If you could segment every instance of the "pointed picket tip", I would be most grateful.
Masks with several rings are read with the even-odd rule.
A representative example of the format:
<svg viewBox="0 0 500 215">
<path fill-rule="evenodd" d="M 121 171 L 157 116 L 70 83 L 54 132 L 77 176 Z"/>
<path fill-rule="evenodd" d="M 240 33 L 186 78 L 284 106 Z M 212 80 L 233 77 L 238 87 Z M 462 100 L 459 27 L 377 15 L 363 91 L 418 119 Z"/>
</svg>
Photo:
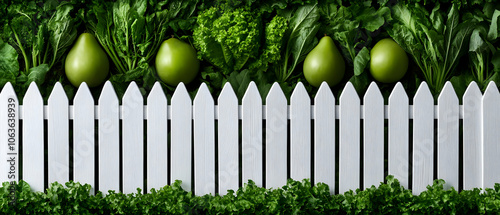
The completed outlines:
<svg viewBox="0 0 500 215">
<path fill-rule="evenodd" d="M 499 93 L 498 87 L 497 86 L 495 82 L 493 81 L 491 81 L 488 85 L 484 93 L 484 98 L 489 97 L 498 97 Z"/>
<path fill-rule="evenodd" d="M 10 95 L 15 95 L 15 92 L 13 86 L 10 82 L 7 82 L 4 86 L 2 90 L 1 91 L 2 94 L 6 94 L 8 93 Z"/>
<path fill-rule="evenodd" d="M 141 103 L 142 105 L 143 101 L 143 97 L 139 88 L 135 81 L 132 81 L 127 88 L 123 96 L 123 100 L 125 101 Z"/>
<path fill-rule="evenodd" d="M 447 100 L 454 103 L 458 103 L 458 97 L 455 91 L 451 82 L 447 81 L 444 86 L 439 96 L 438 97 L 438 103 L 443 102 L 446 100 Z"/>
<path fill-rule="evenodd" d="M 213 98 L 210 91 L 205 83 L 202 83 L 199 88 L 194 99 L 194 103 L 196 103 L 198 101 L 212 100 L 213 102 Z"/>
<path fill-rule="evenodd" d="M 260 94 L 256 85 L 255 82 L 251 81 L 242 99 L 243 102 L 247 101 L 250 102 L 262 102 L 260 95 Z"/>
<path fill-rule="evenodd" d="M 51 101 L 58 99 L 58 100 L 62 99 L 66 101 L 68 100 L 67 96 L 61 83 L 57 81 L 48 99 L 48 102 L 51 103 Z"/>
<path fill-rule="evenodd" d="M 166 97 L 162 87 L 160 83 L 157 80 L 153 86 L 147 99 L 148 101 L 148 103 L 153 102 L 158 99 L 166 99 Z"/>
<path fill-rule="evenodd" d="M 283 99 L 286 103 L 286 98 L 280 86 L 276 81 L 272 86 L 266 98 L 266 103 L 269 103 L 277 101 L 283 101 Z"/>
<path fill-rule="evenodd" d="M 464 106 L 464 110 L 466 110 L 469 108 L 475 108 L 480 107 L 480 100 L 482 96 L 482 93 L 478 85 L 475 81 L 472 81 L 469 85 L 464 93 L 463 97 L 462 102 Z"/>
<path fill-rule="evenodd" d="M 347 100 L 355 98 L 358 100 L 359 100 L 359 96 L 356 91 L 352 83 L 348 81 L 344 88 L 340 96 L 340 100 Z"/>
<path fill-rule="evenodd" d="M 481 93 L 481 91 L 478 85 L 475 81 L 472 81 L 468 86 L 464 94 L 464 96 L 470 94 L 477 94 L 479 92 L 480 95 Z"/>
<path fill-rule="evenodd" d="M 188 99 L 191 104 L 191 97 L 190 97 L 188 92 L 186 88 L 186 84 L 185 86 L 184 83 L 180 82 L 175 89 L 174 93 L 172 96 L 172 104 L 175 102 L 173 101 L 184 100 L 186 103 Z"/>
<path fill-rule="evenodd" d="M 106 83 L 105 83 L 99 98 L 99 103 L 107 102 L 105 101 L 111 99 L 115 100 L 118 100 L 118 98 L 114 88 L 110 81 L 106 81 Z"/>
<path fill-rule="evenodd" d="M 383 96 L 376 82 L 372 81 L 367 90 L 364 97 L 365 101 L 368 97 L 369 98 L 383 99 Z"/>
<path fill-rule="evenodd" d="M 236 103 L 238 99 L 230 83 L 228 82 L 226 82 L 218 98 L 218 104 L 220 104 L 222 102 L 232 101 L 236 101 Z"/>
<path fill-rule="evenodd" d="M 315 104 L 319 103 L 323 100 L 327 99 L 328 100 L 333 100 L 333 104 L 335 104 L 335 98 L 327 82 L 322 82 L 315 97 Z"/>
<path fill-rule="evenodd" d="M 23 99 L 23 104 L 24 102 L 29 100 L 30 101 L 35 99 L 38 100 L 43 100 L 41 94 L 37 85 L 35 82 L 32 82 L 29 86 Z"/>
<path fill-rule="evenodd" d="M 291 99 L 293 102 L 294 98 L 310 98 L 305 87 L 302 82 L 298 82 L 293 91 L 291 95 Z"/>
<path fill-rule="evenodd" d="M 84 81 L 83 83 L 81 83 L 75 95 L 75 101 L 82 100 L 89 100 L 89 98 L 92 99 L 92 95 L 88 86 Z"/>
<path fill-rule="evenodd" d="M 426 82 L 422 82 L 418 88 L 416 92 L 414 97 L 414 101 L 418 101 L 424 99 L 429 99 L 433 100 L 433 97 L 431 92 Z M 414 102 L 415 105 L 418 102 Z"/>
<path fill-rule="evenodd" d="M 408 97 L 406 92 L 401 82 L 398 82 L 393 89 L 389 97 L 389 104 L 392 100 L 396 100 L 403 99 L 408 100 Z"/>
</svg>

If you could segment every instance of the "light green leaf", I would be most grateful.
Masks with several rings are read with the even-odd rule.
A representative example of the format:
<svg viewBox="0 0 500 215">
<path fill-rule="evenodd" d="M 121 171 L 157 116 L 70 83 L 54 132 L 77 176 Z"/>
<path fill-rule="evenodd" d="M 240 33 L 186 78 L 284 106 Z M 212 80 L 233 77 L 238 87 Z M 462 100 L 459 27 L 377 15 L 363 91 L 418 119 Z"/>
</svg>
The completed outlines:
<svg viewBox="0 0 500 215">
<path fill-rule="evenodd" d="M 370 60 L 370 54 L 369 50 L 365 47 L 363 47 L 361 51 L 356 56 L 354 60 L 354 73 L 357 77 L 358 76 L 363 73 Z"/>
</svg>

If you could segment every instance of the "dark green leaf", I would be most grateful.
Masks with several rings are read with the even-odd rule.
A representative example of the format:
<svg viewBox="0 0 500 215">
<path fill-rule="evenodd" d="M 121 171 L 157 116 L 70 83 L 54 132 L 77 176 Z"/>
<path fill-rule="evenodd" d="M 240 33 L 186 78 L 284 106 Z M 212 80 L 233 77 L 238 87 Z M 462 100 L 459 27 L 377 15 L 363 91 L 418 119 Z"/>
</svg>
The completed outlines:
<svg viewBox="0 0 500 215">
<path fill-rule="evenodd" d="M 356 56 L 354 60 L 354 74 L 357 76 L 363 73 L 370 60 L 370 54 L 369 50 L 365 47 L 363 47 L 361 51 Z"/>
</svg>

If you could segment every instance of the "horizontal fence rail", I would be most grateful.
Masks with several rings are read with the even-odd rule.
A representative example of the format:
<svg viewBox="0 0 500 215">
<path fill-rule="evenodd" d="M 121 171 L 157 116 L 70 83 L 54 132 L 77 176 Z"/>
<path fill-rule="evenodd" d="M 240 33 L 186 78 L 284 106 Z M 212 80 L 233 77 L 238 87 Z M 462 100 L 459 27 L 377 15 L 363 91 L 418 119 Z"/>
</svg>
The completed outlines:
<svg viewBox="0 0 500 215">
<path fill-rule="evenodd" d="M 111 83 L 107 81 L 96 103 L 86 84 L 80 86 L 71 105 L 62 87 L 58 82 L 45 105 L 36 84 L 32 84 L 26 93 L 21 107 L 11 84 L 7 82 L 0 94 L 0 161 L 0 180 L 7 181 L 25 180 L 37 191 L 43 191 L 52 181 L 62 183 L 72 180 L 92 185 L 92 192 L 113 190 L 132 194 L 138 187 L 147 192 L 172 183 L 176 180 L 182 180 L 182 187 L 198 195 L 219 193 L 224 194 L 230 189 L 234 190 L 251 179 L 259 186 L 274 188 L 283 186 L 288 178 L 298 180 L 309 178 L 315 183 L 322 182 L 330 185 L 330 193 L 342 193 L 349 190 L 364 189 L 383 182 L 386 175 L 394 175 L 404 187 L 412 189 L 415 194 L 422 192 L 436 178 L 444 179 L 448 188 L 453 186 L 457 189 L 488 188 L 500 181 L 500 96 L 497 86 L 492 82 L 483 94 L 474 82 L 469 85 L 460 103 L 451 83 L 446 84 L 436 102 L 425 82 L 421 84 L 414 97 L 409 99 L 402 85 L 396 84 L 386 104 L 376 83 L 371 84 L 361 100 L 352 84 L 348 83 L 339 98 L 335 98 L 326 83 L 322 84 L 314 98 L 310 97 L 302 84 L 298 82 L 289 102 L 276 82 L 263 101 L 254 82 L 250 84 L 240 104 L 231 86 L 226 84 L 217 100 L 212 97 L 206 85 L 202 83 L 193 101 L 181 82 L 169 102 L 159 83 L 156 83 L 146 99 L 134 82 L 130 84 L 120 103 Z"/>
</svg>

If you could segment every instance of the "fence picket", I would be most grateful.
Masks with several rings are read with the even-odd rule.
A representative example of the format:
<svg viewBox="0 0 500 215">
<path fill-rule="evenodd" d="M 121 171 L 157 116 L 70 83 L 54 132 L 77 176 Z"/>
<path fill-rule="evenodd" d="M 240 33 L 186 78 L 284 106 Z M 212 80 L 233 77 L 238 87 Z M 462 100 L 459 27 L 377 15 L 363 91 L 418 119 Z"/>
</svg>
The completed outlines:
<svg viewBox="0 0 500 215">
<path fill-rule="evenodd" d="M 48 99 L 48 183 L 58 182 L 63 184 L 69 180 L 69 108 L 68 99 L 61 84 L 58 81 L 55 85 Z"/>
<path fill-rule="evenodd" d="M 290 175 L 293 180 L 300 180 L 308 178 L 311 178 L 311 100 L 303 84 L 300 81 L 296 86 L 291 96 L 290 118 L 291 118 L 290 132 L 291 162 L 291 170 Z"/>
<path fill-rule="evenodd" d="M 500 139 L 500 132 L 498 132 L 498 128 L 500 128 L 500 113 L 499 109 L 500 105 L 500 95 L 497 86 L 494 82 L 490 82 L 486 90 L 482 99 L 482 120 L 483 118 L 482 132 L 484 155 L 484 173 L 483 184 L 484 188 L 493 188 L 495 184 L 500 182 L 500 158 L 499 154 L 500 150 L 500 146 L 498 143 Z"/>
<path fill-rule="evenodd" d="M 340 141 L 339 146 L 339 193 L 343 193 L 350 190 L 355 190 L 360 188 L 360 110 L 361 110 L 359 97 L 353 85 L 348 81 L 340 97 L 339 115 L 339 137 Z"/>
<path fill-rule="evenodd" d="M 73 180 L 82 183 L 90 184 L 92 187 L 91 193 L 94 194 L 95 182 L 95 142 L 94 101 L 91 93 L 86 83 L 82 83 L 79 88 L 74 99 L 73 110 Z"/>
<path fill-rule="evenodd" d="M 413 139 L 412 184 L 412 190 L 413 194 L 417 195 L 426 190 L 427 185 L 433 184 L 434 164 L 434 99 L 426 83 L 422 81 L 415 95 L 413 102 Z"/>
<path fill-rule="evenodd" d="M 35 82 L 32 82 L 29 87 L 23 99 L 23 124 L 22 137 L 23 141 L 22 143 L 23 147 L 22 151 L 23 155 L 23 180 L 29 184 L 33 191 L 44 191 L 45 178 L 44 151 L 44 130 L 45 132 L 44 123 L 44 102 L 39 90 Z"/>
<path fill-rule="evenodd" d="M 120 164 L 119 160 L 120 156 L 119 145 L 119 102 L 116 94 L 111 82 L 107 81 L 104 86 L 98 101 L 99 106 L 98 107 L 98 129 L 99 127 L 98 136 L 98 189 L 106 194 L 109 190 L 120 191 Z"/>
<path fill-rule="evenodd" d="M 482 178 L 483 174 L 483 166 L 482 162 L 483 156 L 483 151 L 481 140 L 482 125 L 481 116 L 481 102 L 482 94 L 476 82 L 472 82 L 468 87 L 463 96 L 463 111 L 464 109 L 463 119 L 463 190 L 469 190 L 475 188 L 479 188 L 483 187 L 483 182 Z"/>
<path fill-rule="evenodd" d="M 238 137 L 239 139 L 238 99 L 229 82 L 227 82 L 224 86 L 218 98 L 218 172 L 219 194 L 225 195 L 229 189 L 236 191 L 239 186 L 239 150 Z"/>
<path fill-rule="evenodd" d="M 452 186 L 457 190 L 459 186 L 459 169 L 458 165 L 459 159 L 459 135 L 458 131 L 459 127 L 459 101 L 451 83 L 447 82 L 443 88 L 441 93 L 438 98 L 438 136 L 437 151 L 438 155 L 437 159 L 437 178 L 446 180 L 445 188 L 449 188 Z"/>
<path fill-rule="evenodd" d="M 409 126 L 409 100 L 402 84 L 398 82 L 395 86 L 389 98 L 388 105 L 388 125 L 389 129 L 388 134 L 388 174 L 393 176 L 399 180 L 402 186 L 408 189 L 409 181 L 409 132 L 408 134 Z"/>
<path fill-rule="evenodd" d="M 215 194 L 215 140 L 214 101 L 210 92 L 206 84 L 202 83 L 197 93 L 193 103 L 194 133 L 194 192 L 196 195 Z"/>
<path fill-rule="evenodd" d="M 276 188 L 284 186 L 286 184 L 287 176 L 287 128 L 288 116 L 287 100 L 278 83 L 274 83 L 269 92 L 266 99 L 266 129 L 265 133 L 266 137 L 265 155 L 266 175 L 265 184 L 267 188 Z"/>
<path fill-rule="evenodd" d="M 363 139 L 363 188 L 368 188 L 372 186 L 378 186 L 384 179 L 384 99 L 378 87 L 375 82 L 372 82 L 366 92 L 364 98 Z"/>
<path fill-rule="evenodd" d="M 263 159 L 262 116 L 262 100 L 256 85 L 254 82 L 251 82 L 248 87 L 242 99 L 242 173 L 242 183 L 247 183 L 250 179 L 254 181 L 257 186 L 263 186 Z"/>
<path fill-rule="evenodd" d="M 160 83 L 156 81 L 147 99 L 147 162 L 146 160 L 147 168 L 147 187 L 146 192 L 149 192 L 153 188 L 158 189 L 168 184 L 168 130 L 167 99 L 162 88 Z"/>
<path fill-rule="evenodd" d="M 181 82 L 177 87 L 171 99 L 171 110 L 172 114 L 171 121 L 171 160 L 170 164 L 171 176 L 171 184 L 176 180 L 181 180 L 183 190 L 192 191 L 192 178 L 191 180 L 192 172 L 192 137 L 191 139 L 192 131 L 192 102 L 190 97 L 184 84 Z"/>
<path fill-rule="evenodd" d="M 315 113 L 314 120 L 314 183 L 318 183 L 321 182 L 329 185 L 330 193 L 334 195 L 335 189 L 335 185 L 336 169 L 335 171 L 336 156 L 335 152 L 336 142 L 335 134 L 336 130 L 335 107 L 335 98 L 329 86 L 326 82 L 323 82 L 320 87 L 315 97 L 314 104 Z"/>
<path fill-rule="evenodd" d="M 123 193 L 133 193 L 137 192 L 137 188 L 144 190 L 143 184 L 144 180 L 144 122 L 143 103 L 144 105 L 143 97 L 136 83 L 131 81 L 123 97 L 122 114 L 123 112 L 122 121 L 122 169 Z"/>
<path fill-rule="evenodd" d="M 3 172 L 0 177 L 1 182 L 15 182 L 19 181 L 19 143 L 19 104 L 17 96 L 11 83 L 7 82 L 4 86 L 0 94 L 0 113 L 3 113 L 0 117 L 0 128 L 2 132 L 0 134 L 0 160 L 1 158 L 0 168 Z"/>
</svg>

